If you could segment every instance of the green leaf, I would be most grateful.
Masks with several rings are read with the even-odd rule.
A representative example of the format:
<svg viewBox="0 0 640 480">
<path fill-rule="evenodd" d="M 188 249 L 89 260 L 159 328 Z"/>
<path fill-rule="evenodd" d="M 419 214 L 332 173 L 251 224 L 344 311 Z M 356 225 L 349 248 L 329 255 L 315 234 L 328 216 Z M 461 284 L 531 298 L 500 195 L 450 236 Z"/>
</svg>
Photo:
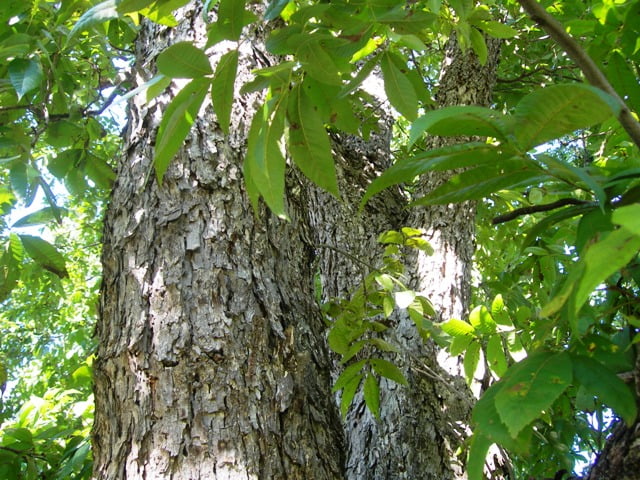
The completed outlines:
<svg viewBox="0 0 640 480">
<path fill-rule="evenodd" d="M 467 472 L 468 480 L 482 480 L 485 478 L 483 472 L 484 472 L 485 460 L 490 447 L 493 443 L 485 436 L 477 432 L 474 432 L 469 441 L 469 450 L 467 462 Z"/>
<path fill-rule="evenodd" d="M 213 73 L 209 60 L 205 53 L 200 49 L 194 46 L 192 42 L 186 41 L 173 44 L 160 54 L 157 59 L 157 65 L 159 73 L 171 78 L 199 78 Z"/>
<path fill-rule="evenodd" d="M 494 38 L 507 39 L 512 38 L 518 35 L 518 31 L 511 27 L 501 22 L 493 21 L 483 21 L 478 23 L 478 26 L 487 34 Z"/>
<path fill-rule="evenodd" d="M 640 204 L 634 204 L 622 207 L 617 209 L 612 213 L 611 220 L 614 224 L 620 225 L 633 234 L 640 236 Z"/>
<path fill-rule="evenodd" d="M 496 324 L 489 311 L 485 306 L 478 306 L 472 310 L 469 316 L 469 320 L 474 329 L 484 334 L 491 334 L 495 333 L 497 328 Z"/>
<path fill-rule="evenodd" d="M 360 203 L 361 208 L 365 205 L 368 199 L 388 187 L 396 184 L 413 182 L 417 176 L 431 170 L 436 171 L 468 167 L 474 165 L 499 162 L 504 159 L 502 152 L 496 147 L 480 143 L 460 144 L 433 150 L 408 159 L 401 159 L 386 170 L 369 185 Z"/>
<path fill-rule="evenodd" d="M 467 384 L 471 384 L 473 381 L 475 373 L 479 363 L 481 346 L 478 341 L 473 341 L 466 350 L 464 357 L 463 363 L 463 367 Z"/>
<path fill-rule="evenodd" d="M 470 335 L 463 335 L 459 336 L 454 336 L 449 347 L 449 352 L 451 356 L 457 356 L 463 353 L 469 346 L 472 341 L 473 341 L 474 337 Z"/>
<path fill-rule="evenodd" d="M 60 212 L 64 212 L 65 210 L 58 207 L 45 207 L 37 211 L 24 216 L 17 220 L 12 226 L 12 228 L 17 228 L 31 226 L 42 225 L 57 220 L 60 216 Z"/>
<path fill-rule="evenodd" d="M 41 238 L 29 235 L 18 235 L 23 246 L 28 255 L 39 265 L 43 268 L 55 274 L 61 278 L 69 277 L 66 268 L 66 263 L 64 258 L 53 245 Z"/>
<path fill-rule="evenodd" d="M 497 294 L 492 302 L 491 309 L 491 314 L 497 324 L 502 326 L 513 327 L 513 324 L 510 318 L 507 310 L 505 306 L 504 301 L 501 294 Z"/>
<path fill-rule="evenodd" d="M 611 275 L 622 268 L 637 255 L 640 245 L 640 236 L 621 228 L 610 233 L 600 241 L 588 247 L 581 261 L 585 266 L 584 270 L 576 282 L 572 305 L 576 314 L 589 297 L 593 290 Z"/>
<path fill-rule="evenodd" d="M 518 143 L 523 150 L 529 150 L 535 146 L 570 133 L 582 128 L 586 128 L 618 114 L 621 106 L 613 97 L 594 87 L 578 83 L 570 84 L 553 85 L 533 92 L 524 97 L 517 105 L 514 114 L 514 118 L 516 126 L 516 136 Z"/>
<path fill-rule="evenodd" d="M 633 425 L 637 415 L 637 409 L 635 397 L 629 387 L 613 372 L 598 362 L 590 358 L 583 356 L 572 356 L 573 370 L 576 381 L 580 383 L 590 394 L 597 397 L 602 403 L 611 408 L 626 422 L 628 426 Z"/>
<path fill-rule="evenodd" d="M 417 119 L 411 126 L 409 145 L 413 145 L 426 131 L 434 135 L 445 136 L 478 136 L 493 137 L 500 140 L 505 140 L 509 134 L 507 126 L 506 117 L 500 113 L 485 107 L 477 106 L 453 106 L 431 111 Z"/>
<path fill-rule="evenodd" d="M 489 367 L 498 377 L 502 377 L 505 373 L 508 367 L 501 336 L 496 334 L 491 336 L 487 344 L 486 353 L 487 360 Z"/>
<path fill-rule="evenodd" d="M 378 338 L 372 338 L 368 340 L 368 344 L 374 345 L 378 349 L 385 352 L 389 352 L 400 353 L 401 349 L 396 345 L 394 345 L 382 339 Z"/>
<path fill-rule="evenodd" d="M 376 419 L 380 419 L 380 395 L 378 383 L 374 375 L 368 374 L 365 380 L 363 390 L 365 403 L 368 408 L 372 413 Z"/>
<path fill-rule="evenodd" d="M 273 20 L 279 16 L 282 11 L 286 6 L 290 0 L 270 0 L 269 4 L 264 14 L 264 19 L 268 21 Z"/>
<path fill-rule="evenodd" d="M 209 88 L 210 82 L 206 77 L 193 80 L 179 92 L 164 112 L 158 131 L 155 149 L 154 164 L 158 181 L 160 183 L 171 161 L 181 147 L 195 120 Z"/>
<path fill-rule="evenodd" d="M 329 139 L 321 119 L 313 105 L 309 99 L 300 88 L 296 88 L 289 97 L 288 111 L 289 119 L 289 151 L 295 163 L 308 178 L 319 186 L 335 196 L 339 197 L 336 173 Z"/>
<path fill-rule="evenodd" d="M 343 421 L 347 416 L 348 410 L 358 389 L 364 374 L 359 373 L 352 377 L 345 385 L 342 390 L 340 408 Z"/>
<path fill-rule="evenodd" d="M 235 41 L 239 40 L 242 30 L 245 25 L 245 6 L 246 0 L 220 0 L 217 23 L 218 28 L 224 39 Z"/>
<path fill-rule="evenodd" d="M 117 8 L 118 0 L 107 0 L 100 3 L 88 10 L 80 17 L 68 34 L 67 45 L 74 36 L 91 28 L 95 25 L 109 21 L 118 18 L 120 15 Z"/>
<path fill-rule="evenodd" d="M 331 85 L 341 85 L 341 81 L 340 70 L 334 58 L 322 45 L 322 41 L 311 37 L 307 38 L 302 34 L 296 37 L 302 42 L 298 45 L 296 52 L 296 56 L 306 72 L 319 82 Z"/>
<path fill-rule="evenodd" d="M 382 359 L 370 359 L 370 363 L 373 369 L 377 374 L 389 379 L 401 385 L 408 386 L 408 381 L 398 367 L 392 363 L 386 360 Z"/>
<path fill-rule="evenodd" d="M 451 319 L 446 322 L 440 324 L 440 328 L 448 334 L 454 337 L 465 336 L 475 336 L 475 329 L 468 323 L 462 320 L 456 319 Z"/>
<path fill-rule="evenodd" d="M 541 415 L 543 411 L 549 408 L 571 383 L 573 378 L 572 362 L 570 356 L 565 352 L 557 353 L 542 352 L 532 355 L 514 366 L 503 379 L 501 387 L 495 396 L 495 403 L 499 416 L 507 427 L 512 437 L 516 438 L 523 429 Z"/>
<path fill-rule="evenodd" d="M 357 376 L 364 366 L 368 360 L 363 359 L 345 368 L 336 381 L 332 389 L 334 393 L 340 390 L 346 386 L 353 378 Z"/>
<path fill-rule="evenodd" d="M 238 50 L 233 50 L 223 55 L 217 66 L 215 74 L 212 82 L 211 94 L 213 103 L 213 108 L 217 116 L 219 125 L 225 134 L 229 134 L 229 127 L 234 97 L 234 86 L 236 78 L 238 61 Z"/>
<path fill-rule="evenodd" d="M 244 163 L 244 172 L 246 181 L 255 188 L 256 194 L 262 195 L 266 203 L 273 213 L 281 218 L 287 218 L 284 201 L 285 189 L 285 176 L 286 161 L 280 149 L 280 141 L 284 128 L 284 111 L 283 107 L 278 107 L 273 117 L 269 117 L 268 105 L 264 105 L 254 116 L 249 134 L 247 152 Z M 251 201 L 258 202 L 257 197 Z M 253 205 L 255 210 L 258 205 Z"/>
<path fill-rule="evenodd" d="M 483 165 L 455 175 L 447 182 L 413 203 L 413 205 L 427 205 L 457 203 L 467 200 L 477 200 L 503 189 L 512 189 L 526 185 L 536 184 L 548 178 L 538 166 L 527 160 L 519 158 L 513 158 L 508 160 L 501 161 L 493 165 Z"/>
<path fill-rule="evenodd" d="M 382 70 L 385 91 L 388 99 L 392 106 L 409 120 L 415 120 L 417 116 L 418 100 L 417 95 L 411 82 L 403 72 L 403 71 L 396 66 L 392 53 L 387 52 L 382 56 L 380 65 Z"/>
<path fill-rule="evenodd" d="M 39 88 L 44 77 L 40 63 L 34 60 L 30 60 L 18 58 L 11 61 L 8 66 L 8 73 L 11 84 L 15 90 L 19 100 L 27 93 L 35 89 Z"/>
<path fill-rule="evenodd" d="M 486 42 L 483 35 L 475 28 L 471 28 L 470 33 L 470 39 L 472 48 L 477 57 L 480 64 L 485 65 L 487 61 L 488 55 L 488 51 Z"/>
</svg>

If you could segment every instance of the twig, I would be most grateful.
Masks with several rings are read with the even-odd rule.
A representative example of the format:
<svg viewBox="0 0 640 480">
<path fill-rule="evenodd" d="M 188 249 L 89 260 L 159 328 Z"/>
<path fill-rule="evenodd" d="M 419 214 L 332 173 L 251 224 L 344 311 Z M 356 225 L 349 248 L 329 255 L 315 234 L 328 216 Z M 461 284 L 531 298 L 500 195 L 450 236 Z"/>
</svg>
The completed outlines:
<svg viewBox="0 0 640 480">
<path fill-rule="evenodd" d="M 576 42 L 574 38 L 565 31 L 564 27 L 535 0 L 517 0 L 529 15 L 531 19 L 550 35 L 579 67 L 590 84 L 601 89 L 615 98 L 619 102 L 621 109 L 617 119 L 636 145 L 640 149 L 640 124 L 634 118 L 630 110 L 592 59 L 582 47 Z"/>
<path fill-rule="evenodd" d="M 521 216 L 534 213 L 549 211 L 568 205 L 583 205 L 591 203 L 587 201 L 573 198 L 566 198 L 547 204 L 535 205 L 518 208 L 506 214 L 500 215 L 492 219 L 492 224 L 495 225 L 513 220 Z"/>
</svg>

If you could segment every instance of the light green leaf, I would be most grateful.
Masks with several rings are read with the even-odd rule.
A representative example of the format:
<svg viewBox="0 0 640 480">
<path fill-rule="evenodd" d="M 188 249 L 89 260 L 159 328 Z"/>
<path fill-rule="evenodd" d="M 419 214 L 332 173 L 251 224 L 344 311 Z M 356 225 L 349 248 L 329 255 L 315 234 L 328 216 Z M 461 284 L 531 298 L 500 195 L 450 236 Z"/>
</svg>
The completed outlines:
<svg viewBox="0 0 640 480">
<path fill-rule="evenodd" d="M 496 332 L 497 327 L 495 322 L 487 308 L 484 306 L 478 306 L 473 309 L 470 314 L 469 317 L 470 324 L 474 327 L 475 330 L 480 332 L 484 334 L 492 334 Z"/>
<path fill-rule="evenodd" d="M 160 73 L 171 78 L 199 78 L 213 73 L 209 60 L 205 53 L 200 49 L 194 46 L 192 42 L 184 41 L 173 44 L 160 54 L 157 59 L 157 66 Z"/>
<path fill-rule="evenodd" d="M 296 56 L 301 63 L 306 72 L 319 82 L 331 85 L 341 85 L 341 78 L 339 70 L 335 60 L 327 50 L 322 47 L 322 42 L 311 37 L 307 40 L 301 33 L 300 38 L 301 42 L 296 51 Z"/>
<path fill-rule="evenodd" d="M 181 147 L 195 120 L 210 85 L 210 81 L 206 77 L 193 80 L 179 92 L 164 112 L 158 131 L 155 149 L 154 164 L 158 181 L 160 184 L 169 164 Z"/>
<path fill-rule="evenodd" d="M 8 66 L 8 73 L 11 84 L 15 90 L 19 100 L 27 93 L 35 89 L 39 88 L 44 77 L 40 63 L 34 60 L 30 60 L 18 58 L 11 61 Z"/>
<path fill-rule="evenodd" d="M 613 372 L 598 362 L 588 357 L 582 356 L 573 356 L 572 360 L 575 379 L 578 382 L 591 394 L 599 399 L 602 403 L 614 410 L 616 414 L 623 418 L 628 427 L 634 424 L 637 414 L 636 400 L 630 388 Z"/>
<path fill-rule="evenodd" d="M 370 363 L 373 369 L 377 374 L 389 379 L 401 385 L 408 386 L 408 381 L 398 367 L 392 363 L 386 360 L 382 359 L 370 359 Z"/>
<path fill-rule="evenodd" d="M 373 345 L 378 349 L 385 352 L 389 352 L 400 353 L 401 349 L 396 345 L 394 345 L 382 339 L 378 338 L 372 338 L 367 341 L 372 345 Z"/>
<path fill-rule="evenodd" d="M 503 23 L 495 21 L 490 20 L 488 21 L 483 21 L 478 24 L 482 31 L 494 38 L 507 39 L 512 38 L 518 35 L 518 31 L 511 27 Z"/>
<path fill-rule="evenodd" d="M 513 324 L 510 318 L 507 310 L 505 306 L 504 301 L 501 294 L 497 294 L 492 303 L 491 308 L 491 312 L 492 316 L 497 324 L 509 327 L 513 327 Z"/>
<path fill-rule="evenodd" d="M 238 58 L 238 50 L 233 50 L 223 55 L 219 62 L 212 82 L 211 94 L 213 103 L 213 108 L 217 116 L 219 125 L 225 134 L 229 134 L 229 127 L 234 97 L 234 86 L 237 72 Z"/>
<path fill-rule="evenodd" d="M 122 14 L 129 13 L 141 10 L 149 6 L 157 0 L 116 0 L 118 12 Z"/>
<path fill-rule="evenodd" d="M 502 377 L 505 373 L 508 367 L 501 336 L 496 334 L 491 336 L 487 344 L 486 355 L 489 367 L 498 377 Z"/>
<path fill-rule="evenodd" d="M 457 356 L 463 353 L 468 347 L 473 340 L 474 337 L 470 335 L 461 335 L 459 336 L 454 336 L 449 347 L 449 352 L 451 356 Z"/>
<path fill-rule="evenodd" d="M 385 90 L 388 99 L 392 106 L 409 120 L 415 120 L 417 116 L 418 100 L 417 95 L 411 82 L 403 72 L 396 65 L 396 63 L 392 57 L 394 54 L 387 52 L 382 56 L 380 65 L 382 70 Z"/>
<path fill-rule="evenodd" d="M 411 126 L 409 144 L 413 145 L 426 131 L 434 135 L 445 136 L 478 136 L 493 137 L 504 141 L 510 133 L 507 127 L 506 117 L 497 111 L 482 106 L 452 106 L 431 111 L 417 119 Z"/>
<path fill-rule="evenodd" d="M 377 381 L 374 375 L 368 374 L 365 380 L 363 390 L 365 403 L 368 408 L 372 413 L 376 419 L 380 419 L 380 397 L 379 386 Z"/>
<path fill-rule="evenodd" d="M 53 245 L 41 238 L 29 235 L 18 235 L 23 246 L 28 255 L 39 265 L 43 268 L 55 274 L 61 278 L 69 277 L 66 267 L 66 263 L 64 258 Z"/>
<path fill-rule="evenodd" d="M 479 363 L 481 346 L 478 341 L 473 341 L 467 348 L 464 357 L 463 363 L 463 367 L 467 384 L 471 384 L 473 381 L 475 373 Z"/>
<path fill-rule="evenodd" d="M 612 214 L 611 221 L 615 224 L 620 225 L 630 232 L 634 233 L 636 235 L 640 236 L 640 204 L 634 204 L 622 207 L 615 210 Z"/>
<path fill-rule="evenodd" d="M 502 421 L 507 427 L 512 437 L 516 438 L 523 429 L 541 415 L 543 411 L 549 408 L 571 383 L 573 378 L 572 364 L 570 356 L 565 352 L 555 354 L 547 352 L 541 352 L 530 356 L 513 367 L 504 378 L 500 389 L 495 396 L 495 406 Z"/>
<path fill-rule="evenodd" d="M 339 198 L 339 193 L 333 158 L 329 138 L 319 115 L 312 103 L 300 88 L 296 88 L 289 96 L 288 112 L 289 116 L 289 149 L 294 162 L 307 177 L 319 186 Z"/>
<path fill-rule="evenodd" d="M 448 334 L 454 337 L 465 336 L 475 336 L 475 329 L 468 323 L 462 320 L 458 319 L 451 319 L 446 322 L 440 324 L 440 328 Z"/>
<path fill-rule="evenodd" d="M 404 291 L 399 291 L 394 293 L 394 299 L 397 306 L 402 309 L 405 309 L 411 305 L 416 296 L 415 291 L 408 290 Z"/>
<path fill-rule="evenodd" d="M 578 129 L 585 128 L 601 122 L 618 113 L 620 109 L 619 103 L 609 95 L 594 87 L 578 83 L 570 84 L 553 85 L 533 92 L 524 97 L 517 105 L 514 114 L 515 126 L 517 141 L 523 150 L 528 150 L 545 142 L 573 132 Z"/>
</svg>

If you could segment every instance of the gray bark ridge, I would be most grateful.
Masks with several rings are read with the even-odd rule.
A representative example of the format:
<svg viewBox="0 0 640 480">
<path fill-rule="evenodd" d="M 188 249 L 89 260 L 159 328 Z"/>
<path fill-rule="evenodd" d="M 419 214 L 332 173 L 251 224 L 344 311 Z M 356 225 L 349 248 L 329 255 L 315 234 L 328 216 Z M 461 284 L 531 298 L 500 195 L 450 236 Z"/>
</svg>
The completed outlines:
<svg viewBox="0 0 640 480">
<path fill-rule="evenodd" d="M 168 170 L 160 187 L 153 179 L 145 181 L 153 153 L 152 140 L 168 96 L 149 106 L 131 105 L 127 152 L 120 161 L 118 176 L 105 221 L 103 262 L 104 267 L 95 373 L 94 477 L 101 479 L 343 479 L 344 445 L 342 426 L 330 392 L 330 362 L 324 342 L 324 325 L 313 295 L 313 251 L 307 243 L 296 205 L 290 205 L 291 223 L 283 223 L 267 212 L 254 216 L 244 191 L 241 170 L 246 125 L 252 115 L 250 98 L 234 110 L 234 134 L 227 138 L 217 129 L 211 107 L 205 109 L 183 149 Z M 200 41 L 205 29 L 197 9 L 186 10 L 180 28 L 169 32 L 146 24 L 139 39 L 139 65 L 152 65 L 152 58 L 164 44 L 185 38 Z M 253 67 L 250 56 L 242 55 L 241 73 L 246 76 Z M 148 79 L 153 72 L 140 72 Z"/>
</svg>

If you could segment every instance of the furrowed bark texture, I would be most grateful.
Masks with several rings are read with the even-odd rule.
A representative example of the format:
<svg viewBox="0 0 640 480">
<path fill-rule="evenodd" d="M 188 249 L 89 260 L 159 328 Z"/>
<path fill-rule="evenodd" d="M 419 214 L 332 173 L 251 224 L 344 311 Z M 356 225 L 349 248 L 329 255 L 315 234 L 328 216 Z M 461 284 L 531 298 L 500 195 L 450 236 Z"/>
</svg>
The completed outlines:
<svg viewBox="0 0 640 480">
<path fill-rule="evenodd" d="M 264 211 L 254 217 L 244 191 L 241 170 L 247 128 L 255 107 L 250 97 L 235 102 L 231 136 L 221 134 L 209 105 L 202 111 L 184 147 L 172 163 L 161 186 L 148 176 L 157 127 L 170 96 L 166 94 L 153 103 L 131 105 L 126 154 L 120 160 L 118 175 L 106 220 L 103 259 L 104 271 L 95 376 L 94 477 L 100 479 L 436 479 L 465 478 L 454 452 L 464 435 L 472 398 L 463 383 L 444 370 L 436 362 L 437 348 L 422 343 L 408 319 L 399 318 L 393 334 L 406 353 L 398 361 L 412 384 L 408 389 L 382 382 L 381 421 L 375 423 L 360 400 L 342 425 L 330 389 L 336 366 L 325 345 L 325 327 L 314 298 L 313 277 L 320 268 L 325 296 L 346 294 L 362 276 L 362 266 L 338 250 L 375 264 L 381 252 L 374 241 L 381 231 L 406 225 L 426 228 L 436 251 L 427 266 L 417 268 L 416 286 L 432 299 L 442 318 L 463 314 L 468 302 L 469 264 L 472 252 L 473 211 L 468 206 L 427 210 L 408 219 L 401 192 L 390 190 L 373 199 L 363 214 L 356 212 L 359 198 L 370 179 L 389 163 L 389 125 L 367 143 L 351 137 L 335 137 L 335 152 L 344 200 L 339 202 L 300 180 L 298 173 L 289 175 L 288 207 L 292 222 L 284 223 Z M 492 84 L 494 60 L 481 68 L 471 55 L 454 50 L 441 81 L 441 103 L 486 103 Z M 167 44 L 186 39 L 204 43 L 205 30 L 198 7 L 186 7 L 179 28 L 170 30 L 144 25 L 138 43 L 139 78 L 151 78 L 155 57 Z M 251 48 L 261 49 L 258 31 L 253 46 L 242 52 L 237 87 L 257 65 L 252 62 Z M 223 47 L 212 55 L 213 61 L 225 52 Z"/>
<path fill-rule="evenodd" d="M 207 108 L 179 156 L 173 161 L 160 188 L 153 178 L 145 182 L 152 155 L 152 144 L 161 111 L 168 98 L 148 107 L 132 106 L 128 138 L 129 148 L 121 163 L 106 221 L 103 258 L 104 274 L 95 379 L 96 415 L 94 431 L 95 478 L 103 479 L 341 479 L 344 454 L 342 427 L 330 391 L 330 363 L 324 343 L 324 328 L 313 294 L 312 249 L 308 247 L 296 205 L 290 205 L 291 224 L 282 222 L 266 213 L 255 219 L 243 190 L 241 167 L 245 130 L 253 112 L 251 103 L 236 105 L 232 135 L 226 138 L 216 127 L 211 108 Z M 138 61 L 148 69 L 162 44 L 204 33 L 198 9 L 188 9 L 178 31 L 167 32 L 147 25 L 140 35 Z M 240 77 L 256 66 L 244 55 Z"/>
<path fill-rule="evenodd" d="M 465 479 L 463 459 L 456 456 L 456 450 L 468 434 L 467 426 L 474 399 L 456 367 L 443 369 L 437 359 L 440 352 L 432 342 L 424 343 L 410 318 L 399 318 L 389 340 L 402 347 L 403 355 L 388 358 L 401 367 L 410 384 L 408 389 L 383 380 L 381 384 L 381 421 L 376 422 L 366 409 L 362 397 L 358 398 L 348 417 L 345 429 L 348 444 L 347 479 Z M 387 191 L 371 200 L 362 215 L 357 212 L 357 204 L 367 180 L 361 173 L 381 171 L 388 164 L 389 146 L 382 134 L 370 142 L 353 145 L 355 139 L 343 138 L 336 155 L 346 201 L 336 207 L 327 195 L 320 194 L 310 212 L 318 244 L 336 246 L 373 265 L 380 261 L 382 250 L 376 243 L 377 236 L 384 230 L 406 226 L 424 228 L 435 250 L 433 257 L 413 257 L 414 287 L 432 300 L 440 320 L 462 316 L 468 308 L 471 264 L 474 248 L 474 208 L 469 204 L 405 211 L 406 202 L 398 192 Z M 491 40 L 488 65 L 480 66 L 474 54 L 461 52 L 454 38 L 449 44 L 437 97 L 440 106 L 460 104 L 489 105 L 500 43 Z M 333 249 L 321 248 L 319 252 L 324 291 L 327 297 L 343 295 L 355 286 L 367 272 L 365 267 Z M 429 189 L 443 182 L 444 177 L 435 175 L 428 178 L 422 188 Z M 443 145 L 440 138 L 429 142 L 432 148 Z M 494 472 L 494 478 L 501 478 L 499 472 Z"/>
</svg>

